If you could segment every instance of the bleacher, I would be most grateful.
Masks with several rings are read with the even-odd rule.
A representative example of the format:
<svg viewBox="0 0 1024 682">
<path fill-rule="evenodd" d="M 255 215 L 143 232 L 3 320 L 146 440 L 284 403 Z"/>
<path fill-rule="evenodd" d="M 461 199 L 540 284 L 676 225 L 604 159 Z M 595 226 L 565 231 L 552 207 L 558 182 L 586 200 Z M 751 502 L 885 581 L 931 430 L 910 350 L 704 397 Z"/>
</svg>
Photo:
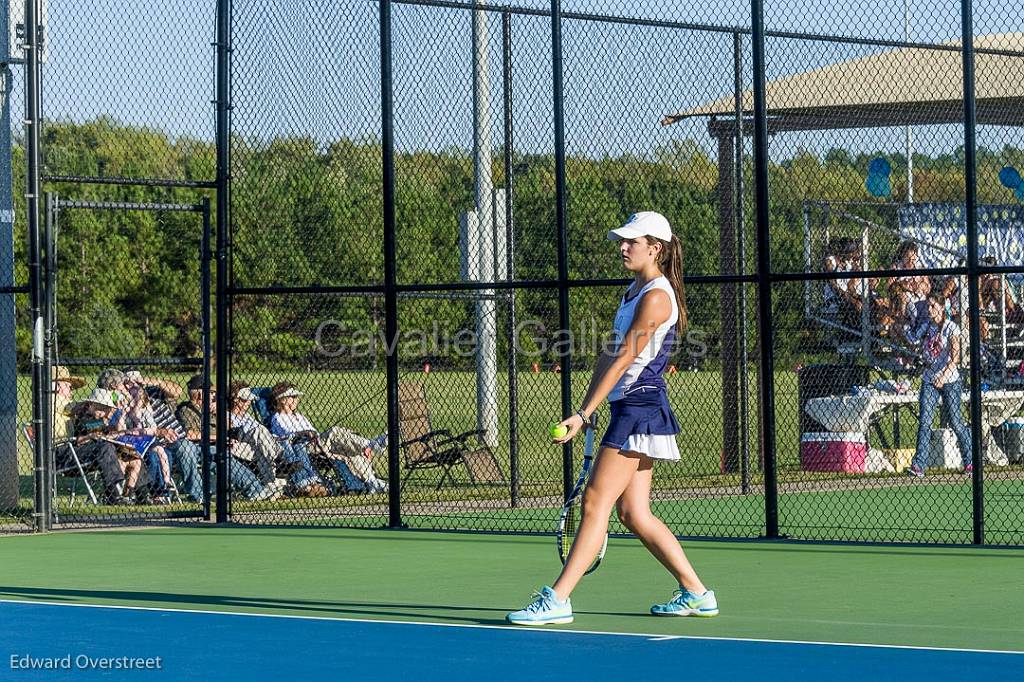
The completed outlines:
<svg viewBox="0 0 1024 682">
<path fill-rule="evenodd" d="M 858 243 L 861 257 L 849 269 L 856 270 L 889 269 L 897 244 L 906 239 L 918 244 L 920 268 L 955 267 L 963 262 L 963 205 L 926 203 L 806 201 L 803 208 L 804 228 L 804 265 L 807 272 L 823 272 L 830 245 L 841 239 Z M 886 281 L 860 282 L 859 309 L 837 307 L 834 301 L 826 302 L 827 281 L 809 281 L 804 284 L 804 316 L 822 331 L 823 338 L 848 365 L 857 362 L 895 373 L 913 373 L 920 355 L 904 336 L 881 316 L 877 303 L 888 296 Z M 1009 294 L 990 302 L 982 314 L 988 337 L 983 343 L 983 377 L 992 385 L 1013 386 L 1024 384 L 1021 369 L 1024 364 L 1024 320 L 1007 309 L 1022 301 L 1021 291 L 1024 280 L 1020 275 L 994 275 L 991 285 Z M 978 208 L 979 238 L 987 261 L 1001 264 L 1019 261 L 1024 249 L 1024 206 L 983 205 Z M 966 279 L 962 278 L 957 288 L 958 303 L 953 310 L 968 310 Z M 967 325 L 962 324 L 962 367 L 969 366 L 969 342 Z"/>
</svg>

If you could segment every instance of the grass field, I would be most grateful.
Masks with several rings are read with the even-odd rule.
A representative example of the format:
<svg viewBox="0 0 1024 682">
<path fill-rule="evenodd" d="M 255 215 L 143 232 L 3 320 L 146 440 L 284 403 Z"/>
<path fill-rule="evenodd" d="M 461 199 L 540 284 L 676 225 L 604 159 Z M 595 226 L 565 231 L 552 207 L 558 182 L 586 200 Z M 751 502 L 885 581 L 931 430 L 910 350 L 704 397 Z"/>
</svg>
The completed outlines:
<svg viewBox="0 0 1024 682">
<path fill-rule="evenodd" d="M 294 382 L 306 393 L 299 408 L 318 426 L 325 428 L 339 421 L 360 433 L 371 435 L 386 431 L 385 378 L 383 372 L 252 373 L 239 373 L 240 378 L 262 387 L 285 379 Z M 676 468 L 678 476 L 718 474 L 722 445 L 721 380 L 718 372 L 683 372 L 671 376 L 669 381 L 672 403 L 677 407 L 683 431 L 679 440 L 685 456 L 685 464 Z M 551 445 L 547 430 L 548 423 L 560 415 L 560 376 L 552 372 L 532 373 L 523 371 L 519 376 L 518 422 L 520 470 L 523 479 L 531 481 L 560 480 L 561 450 Z M 429 374 L 407 373 L 401 379 L 425 382 L 434 427 L 459 432 L 476 429 L 475 374 L 468 372 L 446 372 L 435 370 Z M 501 461 L 508 461 L 508 383 L 506 374 L 498 374 L 499 443 L 496 454 Z M 796 421 L 786 417 L 787 406 L 779 404 L 779 444 L 796 442 Z M 779 372 L 777 382 L 780 396 L 796 393 L 794 373 Z M 29 378 L 19 376 L 19 395 L 25 397 L 20 419 L 29 419 Z M 25 443 L 19 440 L 19 458 L 23 475 L 31 471 L 31 457 Z M 751 402 L 750 434 L 751 452 L 757 451 L 756 402 Z M 586 386 L 583 377 L 577 377 L 574 404 L 581 402 Z M 780 461 L 796 458 L 796 448 L 789 452 L 780 449 Z M 753 375 L 750 384 L 751 395 L 757 395 Z M 80 389 L 75 397 L 85 397 L 87 389 Z M 789 411 L 795 413 L 795 403 Z"/>
<path fill-rule="evenodd" d="M 348 371 L 344 372 L 239 373 L 238 377 L 260 387 L 284 380 L 295 382 L 306 394 L 299 408 L 321 429 L 339 422 L 367 436 L 386 431 L 385 378 L 383 372 Z M 717 372 L 682 372 L 668 376 L 670 400 L 677 412 L 682 430 L 678 438 L 684 461 L 663 473 L 668 479 L 719 474 L 723 444 L 721 375 Z M 561 450 L 551 445 L 546 426 L 560 415 L 560 375 L 549 371 L 537 373 L 521 372 L 518 376 L 518 444 L 521 479 L 528 481 L 560 480 Z M 476 376 L 470 372 L 448 372 L 435 369 L 431 373 L 405 372 L 400 380 L 424 382 L 435 428 L 445 428 L 457 433 L 476 428 Z M 775 374 L 777 462 L 780 470 L 799 468 L 799 431 L 796 372 L 780 371 Z M 508 461 L 509 405 L 507 373 L 498 373 L 499 442 L 496 451 L 499 461 Z M 748 444 L 756 468 L 758 438 L 756 374 L 750 373 L 749 384 Z M 573 404 L 582 402 L 589 374 L 575 374 Z M 19 395 L 25 396 L 22 420 L 28 419 L 29 377 L 20 376 Z M 904 445 L 911 444 L 917 423 L 905 418 L 902 428 Z M 24 443 L 19 441 L 23 475 L 31 469 L 31 458 Z M 87 394 L 82 388 L 76 398 Z"/>
<path fill-rule="evenodd" d="M 795 537 L 940 542 L 969 542 L 971 538 L 971 491 L 966 479 L 952 472 L 913 486 L 897 475 L 865 477 L 805 472 L 799 469 L 796 373 L 787 371 L 776 373 L 780 528 Z M 720 375 L 713 372 L 685 372 L 669 376 L 670 398 L 678 410 L 683 431 L 679 439 L 684 461 L 675 465 L 658 465 L 656 483 L 661 499 L 655 504 L 676 532 L 689 535 L 757 536 L 764 531 L 764 501 L 761 477 L 757 470 L 756 403 L 751 403 L 750 449 L 753 462 L 749 493 L 741 495 L 739 474 L 720 474 L 722 431 Z M 551 372 L 519 374 L 519 427 L 520 509 L 509 508 L 507 486 L 470 486 L 463 470 L 455 471 L 464 484 L 435 492 L 430 478 L 413 479 L 403 493 L 403 519 L 413 527 L 549 530 L 561 491 L 561 451 L 546 438 L 546 426 L 557 414 L 560 376 Z M 384 431 L 386 424 L 383 373 L 360 372 L 239 374 L 254 385 L 269 385 L 284 378 L 295 382 L 306 394 L 300 407 L 321 428 L 338 421 L 369 436 Z M 242 519 L 276 523 L 319 522 L 381 526 L 388 518 L 383 497 L 347 496 L 339 498 L 252 504 L 236 500 L 232 509 Z M 407 372 L 401 379 L 425 382 L 434 427 L 461 431 L 475 428 L 475 378 L 472 373 L 433 371 L 429 374 Z M 1018 467 L 989 470 L 986 515 L 989 542 L 1024 544 L 1024 491 Z M 509 461 L 507 375 L 499 375 L 499 444 L 495 452 L 507 474 Z M 31 455 L 24 442 L 19 441 L 24 509 L 31 507 Z M 140 509 L 76 508 L 86 516 L 138 514 Z M 911 419 L 903 419 L 904 444 L 917 428 Z M 577 402 L 581 401 L 585 377 L 579 377 Z M 21 377 L 18 388 L 27 396 L 27 378 Z M 383 459 L 378 459 L 379 474 L 384 475 Z M 752 374 L 750 395 L 757 395 Z"/>
</svg>

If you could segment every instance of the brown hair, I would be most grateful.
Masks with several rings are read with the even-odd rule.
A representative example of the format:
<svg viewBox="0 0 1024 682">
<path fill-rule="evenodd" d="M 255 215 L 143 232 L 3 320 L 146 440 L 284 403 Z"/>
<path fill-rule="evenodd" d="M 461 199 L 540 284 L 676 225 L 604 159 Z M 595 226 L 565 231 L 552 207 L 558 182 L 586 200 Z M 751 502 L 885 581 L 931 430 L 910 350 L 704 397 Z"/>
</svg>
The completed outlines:
<svg viewBox="0 0 1024 682">
<path fill-rule="evenodd" d="M 926 301 L 937 303 L 940 308 L 941 308 L 942 312 L 943 321 L 949 320 L 946 309 L 946 297 L 940 292 L 933 290 L 926 296 Z"/>
<path fill-rule="evenodd" d="M 242 389 L 248 387 L 247 383 L 236 379 L 229 384 L 229 399 L 233 402 L 237 401 L 238 396 Z"/>
<path fill-rule="evenodd" d="M 270 389 L 267 401 L 269 411 L 275 413 L 279 412 L 279 404 L 278 404 L 280 395 L 290 389 L 295 388 L 293 383 L 287 381 L 283 381 L 276 384 Z"/>
<path fill-rule="evenodd" d="M 148 407 L 151 405 L 150 397 L 145 388 L 140 385 L 138 389 L 138 397 L 136 400 L 136 405 L 143 408 Z"/>
<path fill-rule="evenodd" d="M 896 254 L 896 261 L 901 262 L 906 258 L 909 253 L 915 253 L 919 252 L 919 248 L 916 242 L 912 240 L 905 240 L 899 244 Z"/>
<path fill-rule="evenodd" d="M 653 244 L 660 243 L 663 247 L 657 257 L 657 263 L 663 274 L 669 281 L 675 294 L 678 311 L 677 331 L 685 331 L 688 324 L 688 316 L 683 279 L 683 248 L 680 240 L 673 234 L 670 243 L 651 236 L 647 236 L 648 243 Z"/>
</svg>

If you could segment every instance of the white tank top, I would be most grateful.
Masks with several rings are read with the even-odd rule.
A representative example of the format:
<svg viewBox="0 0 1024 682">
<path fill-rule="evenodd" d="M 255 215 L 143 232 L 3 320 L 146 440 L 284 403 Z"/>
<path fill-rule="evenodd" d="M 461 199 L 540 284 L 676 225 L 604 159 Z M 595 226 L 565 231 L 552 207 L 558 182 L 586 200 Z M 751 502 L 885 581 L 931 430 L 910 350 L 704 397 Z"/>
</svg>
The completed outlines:
<svg viewBox="0 0 1024 682">
<path fill-rule="evenodd" d="M 634 284 L 624 294 L 615 317 L 613 328 L 616 342 L 616 352 L 620 349 L 632 324 L 636 309 L 643 296 L 652 289 L 661 289 L 668 294 L 671 305 L 671 312 L 667 320 L 657 327 L 651 339 L 619 380 L 609 395 L 609 401 L 621 400 L 633 387 L 646 386 L 664 389 L 665 385 L 662 375 L 667 365 L 670 353 L 674 346 L 675 328 L 679 316 L 677 303 L 674 291 L 668 279 L 662 275 L 645 284 L 635 296 L 628 298 Z"/>
</svg>

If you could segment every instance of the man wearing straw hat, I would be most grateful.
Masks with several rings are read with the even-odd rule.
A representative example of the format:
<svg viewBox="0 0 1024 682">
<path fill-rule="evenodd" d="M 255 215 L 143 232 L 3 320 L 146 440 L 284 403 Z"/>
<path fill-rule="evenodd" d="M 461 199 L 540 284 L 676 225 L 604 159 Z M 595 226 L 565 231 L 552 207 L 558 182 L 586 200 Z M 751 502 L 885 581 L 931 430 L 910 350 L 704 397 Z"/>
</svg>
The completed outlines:
<svg viewBox="0 0 1024 682">
<path fill-rule="evenodd" d="M 84 386 L 85 382 L 83 378 L 72 375 L 66 366 L 56 365 L 51 368 L 51 376 L 53 396 L 53 409 L 52 413 L 53 425 L 52 435 L 53 441 L 58 443 L 69 439 L 71 433 L 68 418 L 70 414 L 71 399 L 73 391 Z"/>
<path fill-rule="evenodd" d="M 75 441 L 80 464 L 84 469 L 94 465 L 100 469 L 106 490 L 103 500 L 110 503 L 120 503 L 121 497 L 119 486 L 125 478 L 119 462 L 116 446 L 107 441 L 82 438 L 75 439 L 73 417 L 77 417 L 79 423 L 88 416 L 113 406 L 109 395 L 90 395 L 89 399 L 76 404 L 72 402 L 72 392 L 85 385 L 85 379 L 71 374 L 67 367 L 56 364 L 51 370 L 53 403 L 52 420 L 52 438 L 56 446 L 54 453 L 55 463 L 62 469 L 70 469 L 76 465 L 70 443 Z"/>
</svg>

